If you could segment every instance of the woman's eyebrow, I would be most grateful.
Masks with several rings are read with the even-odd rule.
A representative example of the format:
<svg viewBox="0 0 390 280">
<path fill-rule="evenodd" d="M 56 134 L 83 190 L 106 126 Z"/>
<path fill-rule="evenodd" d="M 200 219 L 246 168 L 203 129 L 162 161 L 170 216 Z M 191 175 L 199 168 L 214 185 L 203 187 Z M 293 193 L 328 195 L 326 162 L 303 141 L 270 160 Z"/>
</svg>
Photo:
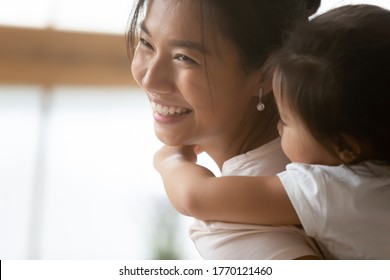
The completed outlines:
<svg viewBox="0 0 390 280">
<path fill-rule="evenodd" d="M 146 26 L 143 20 L 140 25 L 140 29 L 149 36 L 151 36 L 151 34 L 147 27 Z"/>
<path fill-rule="evenodd" d="M 187 40 L 170 40 L 168 43 L 170 46 L 191 49 L 195 50 L 203 54 L 205 54 L 209 52 L 206 47 L 202 44 L 195 42 Z"/>
<path fill-rule="evenodd" d="M 175 47 L 179 47 L 184 48 L 195 50 L 203 54 L 209 53 L 208 49 L 202 44 L 200 43 L 188 40 L 170 40 L 169 42 L 168 40 L 168 45 Z M 150 37 L 152 37 L 150 32 L 143 21 L 140 26 L 141 30 Z"/>
</svg>

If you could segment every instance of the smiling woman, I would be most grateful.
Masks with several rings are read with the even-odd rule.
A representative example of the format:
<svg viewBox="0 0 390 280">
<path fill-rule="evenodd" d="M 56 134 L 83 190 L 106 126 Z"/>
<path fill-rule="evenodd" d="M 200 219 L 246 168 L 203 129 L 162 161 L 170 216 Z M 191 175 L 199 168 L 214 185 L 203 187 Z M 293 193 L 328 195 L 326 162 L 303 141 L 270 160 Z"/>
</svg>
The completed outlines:
<svg viewBox="0 0 390 280">
<path fill-rule="evenodd" d="M 242 122 L 241 118 L 232 119 L 226 116 L 233 112 L 237 115 L 243 115 L 240 109 L 247 108 L 257 87 L 257 72 L 249 73 L 237 67 L 241 63 L 240 58 L 233 45 L 228 41 L 212 33 L 202 33 L 199 21 L 199 7 L 196 0 L 186 3 L 180 1 L 167 8 L 165 4 L 159 1 L 152 1 L 146 13 L 146 20 L 140 25 L 140 42 L 135 54 L 132 66 L 132 71 L 135 79 L 144 88 L 151 103 L 157 104 L 154 108 L 161 108 L 162 112 L 177 108 L 182 113 L 171 115 L 161 114 L 157 111 L 154 112 L 156 136 L 163 142 L 170 145 L 187 144 L 195 144 L 215 150 L 215 156 L 220 157 L 220 151 L 224 151 L 223 157 L 226 157 L 225 151 L 234 151 L 227 146 L 232 145 L 230 137 L 222 137 L 228 135 L 235 134 Z M 190 9 L 194 12 L 183 18 L 179 11 L 186 9 Z M 212 141 L 219 146 L 214 149 L 209 146 Z M 243 98 L 242 92 L 247 92 L 247 96 Z M 162 9 L 166 13 L 159 13 Z"/>
<path fill-rule="evenodd" d="M 138 0 L 131 21 L 129 33 L 129 52 L 132 59 L 132 72 L 136 81 L 143 89 L 152 106 L 154 119 L 154 130 L 158 139 L 168 146 L 180 146 L 183 150 L 194 147 L 207 153 L 217 164 L 223 176 L 233 175 L 270 176 L 283 171 L 288 161 L 281 150 L 281 143 L 276 130 L 276 124 L 279 119 L 270 83 L 261 77 L 261 68 L 268 55 L 282 44 L 285 34 L 299 21 L 307 21 L 309 16 L 319 7 L 320 1 L 310 0 L 267 1 L 263 0 L 223 1 Z M 222 210 L 247 202 L 234 195 L 235 202 L 217 199 L 223 195 L 216 195 L 214 201 L 205 195 L 196 200 L 195 191 L 184 197 L 185 189 L 172 190 L 163 176 L 166 191 L 176 209 L 183 214 L 197 218 L 190 228 L 190 236 L 204 259 L 271 259 L 322 258 L 321 253 L 317 251 L 317 247 L 301 228 L 292 226 L 286 227 L 254 225 L 249 212 L 240 220 L 232 217 L 232 212 Z M 207 205 L 216 212 L 231 216 L 222 220 L 212 216 L 187 209 L 199 209 L 198 205 Z M 213 193 L 214 187 L 202 193 Z M 185 211 L 180 202 L 189 205 Z M 183 176 L 178 182 L 187 182 Z M 178 171 L 172 178 L 180 177 Z M 245 188 L 246 184 L 238 186 Z M 155 160 L 156 167 L 159 161 Z"/>
<path fill-rule="evenodd" d="M 287 0 L 276 3 L 272 1 L 215 1 L 139 0 L 132 19 L 129 34 L 129 52 L 132 57 L 132 72 L 136 81 L 143 89 L 152 106 L 154 119 L 154 128 L 157 138 L 165 144 L 171 146 L 196 146 L 211 157 L 225 176 L 229 170 L 229 163 L 237 162 L 240 167 L 229 172 L 264 172 L 269 174 L 284 167 L 287 161 L 281 150 L 276 127 L 278 117 L 270 86 L 260 80 L 260 68 L 271 49 L 281 44 L 282 35 L 295 20 L 307 20 L 307 16 L 319 6 L 319 0 Z M 315 247 L 300 229 L 295 227 L 283 228 L 196 220 L 190 228 L 191 237 L 200 253 L 205 259 L 280 259 L 318 256 Z M 265 104 L 266 110 L 257 110 L 259 102 L 259 94 L 264 88 L 264 98 L 260 101 Z M 252 166 L 248 161 L 264 162 L 264 168 Z M 167 190 L 168 196 L 172 198 L 171 193 Z"/>
</svg>

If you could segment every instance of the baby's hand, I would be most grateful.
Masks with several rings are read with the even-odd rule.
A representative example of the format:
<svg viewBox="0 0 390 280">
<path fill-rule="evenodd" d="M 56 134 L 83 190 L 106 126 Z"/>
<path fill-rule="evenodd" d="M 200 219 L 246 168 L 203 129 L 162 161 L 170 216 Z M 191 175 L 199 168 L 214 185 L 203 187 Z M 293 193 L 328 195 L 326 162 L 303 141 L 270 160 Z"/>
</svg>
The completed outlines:
<svg viewBox="0 0 390 280">
<path fill-rule="evenodd" d="M 154 166 L 157 171 L 161 173 L 162 169 L 166 164 L 183 162 L 184 161 L 196 163 L 197 159 L 197 155 L 195 151 L 195 146 L 169 146 L 165 145 L 157 151 L 154 156 Z"/>
</svg>

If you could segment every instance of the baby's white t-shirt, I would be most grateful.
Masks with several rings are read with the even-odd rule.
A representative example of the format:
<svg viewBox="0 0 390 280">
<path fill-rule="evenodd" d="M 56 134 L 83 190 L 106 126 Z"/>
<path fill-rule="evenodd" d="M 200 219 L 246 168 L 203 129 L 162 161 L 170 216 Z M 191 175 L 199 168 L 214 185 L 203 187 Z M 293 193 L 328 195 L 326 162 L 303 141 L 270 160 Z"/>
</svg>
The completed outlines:
<svg viewBox="0 0 390 280">
<path fill-rule="evenodd" d="M 349 166 L 342 165 L 336 166 L 315 165 L 292 163 L 288 165 L 286 170 L 278 175 L 282 182 L 307 234 L 317 240 L 324 252 L 328 252 L 332 256 L 325 254 L 326 258 L 347 259 L 390 259 L 390 167 L 366 162 L 357 165 Z"/>
</svg>

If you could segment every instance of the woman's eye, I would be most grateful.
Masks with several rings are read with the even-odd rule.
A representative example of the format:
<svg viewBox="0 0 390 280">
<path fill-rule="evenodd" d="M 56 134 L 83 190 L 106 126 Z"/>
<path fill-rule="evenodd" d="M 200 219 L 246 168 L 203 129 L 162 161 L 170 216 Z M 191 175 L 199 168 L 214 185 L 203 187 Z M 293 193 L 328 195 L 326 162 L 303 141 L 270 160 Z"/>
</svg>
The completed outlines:
<svg viewBox="0 0 390 280">
<path fill-rule="evenodd" d="M 196 64 L 196 61 L 189 57 L 185 55 L 178 55 L 174 58 L 177 60 L 187 63 Z"/>
<path fill-rule="evenodd" d="M 152 49 L 153 49 L 152 45 L 146 40 L 144 38 L 140 38 L 140 41 L 141 45 L 142 45 L 147 48 Z"/>
</svg>

